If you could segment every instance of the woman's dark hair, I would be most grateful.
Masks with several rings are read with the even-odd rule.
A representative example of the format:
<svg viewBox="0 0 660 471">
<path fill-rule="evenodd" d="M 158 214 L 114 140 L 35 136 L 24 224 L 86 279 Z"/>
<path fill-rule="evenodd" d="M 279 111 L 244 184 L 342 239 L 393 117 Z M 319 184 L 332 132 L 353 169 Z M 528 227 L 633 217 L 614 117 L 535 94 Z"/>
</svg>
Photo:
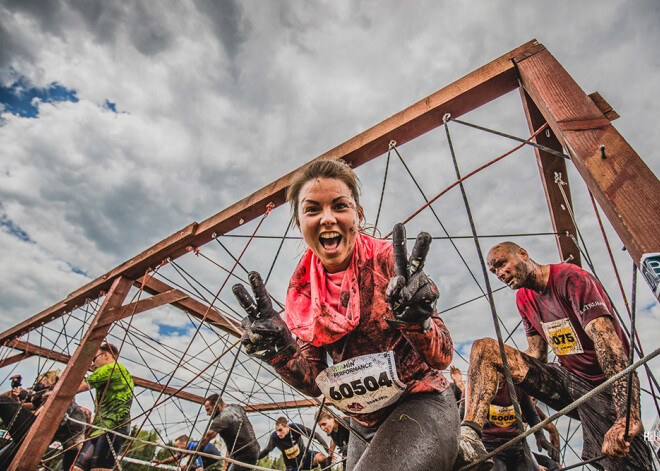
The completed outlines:
<svg viewBox="0 0 660 471">
<path fill-rule="evenodd" d="M 341 160 L 316 160 L 305 166 L 299 173 L 295 175 L 287 190 L 287 201 L 291 204 L 292 217 L 293 221 L 298 223 L 298 208 L 300 193 L 303 186 L 309 181 L 321 178 L 334 179 L 340 180 L 346 184 L 350 191 L 356 204 L 358 213 L 362 216 L 362 211 L 359 200 L 360 186 L 358 178 L 352 168 L 345 162 Z"/>
</svg>

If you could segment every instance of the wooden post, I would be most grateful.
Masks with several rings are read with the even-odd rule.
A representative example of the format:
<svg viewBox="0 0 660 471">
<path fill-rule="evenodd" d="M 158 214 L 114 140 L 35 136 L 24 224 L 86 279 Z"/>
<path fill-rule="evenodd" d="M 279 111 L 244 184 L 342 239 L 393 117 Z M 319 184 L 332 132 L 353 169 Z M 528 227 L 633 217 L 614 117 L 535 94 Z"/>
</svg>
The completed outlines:
<svg viewBox="0 0 660 471">
<path fill-rule="evenodd" d="M 645 276 L 656 296 L 660 297 L 660 225 L 658 221 L 660 214 L 660 181 L 619 133 L 602 112 L 547 50 L 543 50 L 516 62 L 523 87 L 548 123 L 564 148 L 569 154 L 575 166 L 606 215 L 636 264 Z"/>
<path fill-rule="evenodd" d="M 10 471 L 34 471 L 38 466 L 78 389 L 95 355 L 115 320 L 111 314 L 120 314 L 121 310 L 115 309 L 121 306 L 132 284 L 132 280 L 119 276 L 113 283 L 101 307 L 95 316 L 88 330 L 45 404 L 42 410 L 26 436 L 9 468 Z"/>
<path fill-rule="evenodd" d="M 570 215 L 558 186 L 555 182 L 555 175 L 559 173 L 566 184 L 564 189 L 568 202 L 572 206 L 565 159 L 534 147 L 552 223 L 559 252 L 560 260 L 566 260 L 581 267 L 581 256 L 577 246 L 570 235 L 577 240 L 577 230 Z M 520 91 L 524 109 L 531 134 L 535 132 L 546 123 L 541 113 L 521 86 Z M 547 133 L 540 133 L 536 138 L 537 143 L 555 150 L 562 152 L 563 148 L 553 133 L 548 128 Z"/>
</svg>

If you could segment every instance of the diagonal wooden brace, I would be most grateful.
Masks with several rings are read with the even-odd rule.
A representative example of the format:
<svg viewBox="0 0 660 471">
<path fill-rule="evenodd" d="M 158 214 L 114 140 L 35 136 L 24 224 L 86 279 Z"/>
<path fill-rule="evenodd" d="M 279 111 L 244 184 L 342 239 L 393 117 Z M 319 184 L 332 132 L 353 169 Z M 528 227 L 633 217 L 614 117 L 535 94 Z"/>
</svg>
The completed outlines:
<svg viewBox="0 0 660 471">
<path fill-rule="evenodd" d="M 13 471 L 33 471 L 37 468 L 68 408 L 74 398 L 95 355 L 115 320 L 111 314 L 118 315 L 121 310 L 112 309 L 120 307 L 129 291 L 133 281 L 123 277 L 118 277 L 113 283 L 101 307 L 92 321 L 88 330 L 45 404 L 42 410 L 26 436 L 8 470 Z"/>
</svg>

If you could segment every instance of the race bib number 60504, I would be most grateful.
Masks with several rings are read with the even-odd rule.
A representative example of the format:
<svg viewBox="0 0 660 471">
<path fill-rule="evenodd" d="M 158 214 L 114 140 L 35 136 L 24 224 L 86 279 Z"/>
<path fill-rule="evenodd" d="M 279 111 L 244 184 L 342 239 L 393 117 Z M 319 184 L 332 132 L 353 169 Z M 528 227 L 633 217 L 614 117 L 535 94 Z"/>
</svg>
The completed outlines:
<svg viewBox="0 0 660 471">
<path fill-rule="evenodd" d="M 340 362 L 326 369 L 317 376 L 316 383 L 328 401 L 345 412 L 364 414 L 373 412 L 388 406 L 396 402 L 406 389 L 406 385 L 400 381 L 396 372 L 396 368 L 393 351 L 365 355 Z"/>
</svg>

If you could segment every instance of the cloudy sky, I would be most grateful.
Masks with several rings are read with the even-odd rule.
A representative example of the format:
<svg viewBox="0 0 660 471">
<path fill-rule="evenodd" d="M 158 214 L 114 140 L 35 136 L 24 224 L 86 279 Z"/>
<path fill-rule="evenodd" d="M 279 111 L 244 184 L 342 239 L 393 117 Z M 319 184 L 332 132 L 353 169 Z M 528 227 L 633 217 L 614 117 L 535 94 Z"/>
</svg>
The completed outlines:
<svg viewBox="0 0 660 471">
<path fill-rule="evenodd" d="M 534 38 L 544 44 L 587 93 L 598 90 L 622 117 L 614 124 L 657 175 L 660 171 L 658 155 L 660 110 L 653 102 L 659 91 L 660 5 L 654 1 L 511 2 L 489 1 L 380 1 L 266 2 L 221 0 L 138 2 L 3 0 L 0 4 L 0 326 L 3 330 L 66 297 L 72 291 L 191 222 L 203 220 L 268 183 L 508 51 Z M 479 232 L 489 236 L 552 231 L 532 151 L 526 148 L 465 184 Z M 471 278 L 456 250 L 441 238 L 434 244 L 429 271 L 442 287 L 441 309 L 447 309 L 482 294 L 483 280 L 472 240 L 456 240 L 456 245 L 482 287 Z M 427 196 L 433 196 L 456 179 L 441 128 L 399 149 Z M 569 171 L 576 216 L 597 271 L 623 313 L 623 305 L 585 187 L 572 167 Z M 393 153 L 380 223 L 383 233 L 423 204 L 423 199 Z M 449 126 L 464 174 L 512 147 L 514 143 L 453 124 Z M 459 352 L 467 356 L 473 338 L 493 334 L 488 307 L 483 300 L 445 313 Z M 527 132 L 519 96 L 516 91 L 463 118 L 521 136 Z M 155 336 L 185 347 L 194 331 L 173 313 L 158 317 L 145 315 L 141 327 Z M 385 165 L 384 156 L 359 169 L 368 221 L 375 221 Z M 433 207 L 452 236 L 470 234 L 460 193 L 454 190 Z M 657 345 L 655 330 L 660 311 L 647 286 L 641 281 L 637 298 L 643 344 L 649 351 Z M 297 241 L 287 241 L 269 287 L 280 300 L 302 247 Z M 247 268 L 268 272 L 278 242 L 260 239 L 243 260 Z M 518 237 L 541 263 L 554 263 L 559 260 L 552 236 Z M 608 224 L 608 233 L 630 297 L 631 261 Z M 198 262 L 181 260 L 214 293 L 225 279 Z M 287 225 L 286 209 L 278 209 L 259 231 L 261 235 L 282 235 Z M 411 222 L 409 233 L 424 229 L 439 237 L 446 234 L 428 211 Z M 497 293 L 499 313 L 512 328 L 517 320 L 511 292 Z M 246 240 L 225 238 L 225 247 L 238 254 Z M 215 261 L 228 256 L 218 244 L 207 250 Z M 650 426 L 656 415 L 647 402 L 643 420 Z M 236 233 L 251 234 L 254 223 Z M 525 342 L 520 331 L 513 338 Z"/>
</svg>

